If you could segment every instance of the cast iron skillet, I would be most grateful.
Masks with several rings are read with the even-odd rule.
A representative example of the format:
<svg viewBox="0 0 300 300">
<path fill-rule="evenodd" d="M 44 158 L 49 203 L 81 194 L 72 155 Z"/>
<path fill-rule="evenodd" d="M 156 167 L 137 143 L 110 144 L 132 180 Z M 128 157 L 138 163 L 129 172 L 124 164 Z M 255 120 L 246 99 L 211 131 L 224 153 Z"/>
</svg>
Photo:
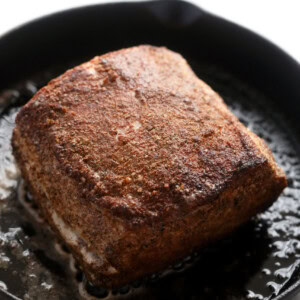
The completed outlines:
<svg viewBox="0 0 300 300">
<path fill-rule="evenodd" d="M 235 234 L 197 254 L 198 259 L 189 270 L 178 272 L 193 258 L 187 258 L 184 264 L 179 263 L 171 268 L 176 272 L 162 280 L 153 275 L 145 279 L 145 289 L 142 299 L 277 299 L 290 299 L 300 288 L 299 258 L 300 254 L 299 223 L 300 156 L 298 122 L 300 111 L 300 67 L 298 63 L 276 46 L 246 29 L 211 14 L 187 2 L 163 1 L 105 4 L 72 9 L 38 19 L 8 33 L 0 39 L 0 88 L 11 102 L 1 102 L 1 130 L 5 130 L 4 121 L 12 125 L 16 108 L 28 101 L 34 92 L 52 78 L 71 66 L 108 51 L 141 44 L 162 45 L 180 53 L 189 61 L 196 73 L 220 93 L 233 111 L 243 122 L 267 141 L 279 163 L 287 173 L 289 186 L 279 200 L 265 213 L 252 220 Z M 46 299 L 56 299 L 54 290 L 60 287 L 70 291 L 69 273 L 63 260 L 55 257 L 50 248 L 54 239 L 50 232 L 43 232 L 18 201 L 16 191 L 9 199 L 12 210 L 0 212 L 0 239 L 8 228 L 20 228 L 19 234 L 12 237 L 29 250 L 31 259 L 39 264 L 39 270 L 50 275 L 30 283 L 16 279 L 19 273 L 25 278 L 28 274 L 22 273 L 29 263 L 16 255 L 6 244 L 0 250 L 11 259 L 11 265 L 3 269 L 0 264 L 0 280 L 6 283 L 8 290 L 0 292 L 0 299 L 22 299 L 32 284 L 34 289 L 45 288 L 46 279 L 52 281 Z M 124 287 L 122 291 L 113 291 L 113 297 L 121 297 L 125 293 L 134 299 L 142 297 L 133 293 L 134 288 Z M 50 242 L 44 248 L 45 235 Z M 61 299 L 70 299 L 70 295 L 65 294 Z M 7 88 L 17 93 L 7 93 Z M 82 281 L 79 271 L 77 281 Z M 94 293 L 93 288 L 88 287 L 89 292 Z M 0 136 L 8 144 L 9 140 Z"/>
</svg>

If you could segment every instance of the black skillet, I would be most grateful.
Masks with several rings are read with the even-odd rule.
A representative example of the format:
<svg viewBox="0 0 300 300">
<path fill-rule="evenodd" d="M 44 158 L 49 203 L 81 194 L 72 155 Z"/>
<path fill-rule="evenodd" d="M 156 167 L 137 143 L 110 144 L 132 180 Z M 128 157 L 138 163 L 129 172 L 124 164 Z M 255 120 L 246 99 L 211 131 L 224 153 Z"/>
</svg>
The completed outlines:
<svg viewBox="0 0 300 300">
<path fill-rule="evenodd" d="M 196 73 L 222 95 L 233 112 L 248 126 L 265 139 L 271 148 L 277 161 L 286 170 L 289 186 L 275 204 L 266 212 L 255 218 L 228 238 L 197 253 L 170 268 L 174 273 L 163 278 L 160 274 L 152 274 L 143 279 L 140 289 L 137 282 L 109 293 L 111 298 L 150 299 L 210 299 L 214 300 L 271 299 L 291 299 L 300 289 L 300 142 L 298 122 L 300 114 L 300 65 L 276 46 L 248 30 L 213 15 L 187 2 L 175 1 L 154 1 L 146 2 L 104 4 L 68 10 L 33 21 L 4 35 L 0 40 L 0 171 L 10 164 L 10 150 L 9 141 L 15 115 L 19 107 L 28 101 L 35 91 L 52 78 L 72 66 L 95 56 L 109 51 L 140 44 L 163 45 L 182 54 L 189 62 Z M 29 196 L 22 196 L 22 184 L 15 188 L 7 199 L 0 200 L 0 299 L 81 299 L 78 292 L 78 283 L 85 295 L 89 293 L 101 297 L 106 296 L 108 292 L 88 284 L 79 270 L 70 272 L 68 252 L 55 243 L 55 239 L 45 224 L 41 223 L 33 216 L 36 212 Z"/>
</svg>

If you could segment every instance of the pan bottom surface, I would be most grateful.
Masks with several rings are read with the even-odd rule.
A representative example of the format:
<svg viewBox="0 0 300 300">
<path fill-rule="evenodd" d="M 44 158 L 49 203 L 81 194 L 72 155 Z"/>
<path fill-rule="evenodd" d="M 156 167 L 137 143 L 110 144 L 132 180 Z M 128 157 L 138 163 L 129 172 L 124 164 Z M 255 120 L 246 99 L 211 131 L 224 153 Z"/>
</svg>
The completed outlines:
<svg viewBox="0 0 300 300">
<path fill-rule="evenodd" d="M 89 297 L 96 298 L 125 299 L 191 299 L 212 300 L 275 299 L 297 281 L 300 275 L 300 170 L 299 135 L 284 113 L 283 109 L 277 106 L 261 92 L 231 75 L 227 72 L 216 67 L 189 61 L 199 77 L 212 86 L 223 98 L 235 115 L 247 126 L 264 139 L 272 150 L 276 160 L 286 173 L 289 185 L 277 201 L 265 212 L 257 216 L 229 237 L 186 258 L 170 268 L 171 272 L 165 277 L 166 272 L 150 275 L 119 290 L 109 291 L 91 286 L 86 280 L 66 248 L 58 243 L 54 235 L 39 215 L 36 207 L 21 181 L 11 153 L 10 140 L 15 117 L 20 107 L 30 99 L 34 93 L 51 79 L 65 70 L 67 66 L 62 66 L 36 74 L 27 80 L 16 84 L 10 89 L 0 93 L 0 265 L 0 289 L 7 299 L 83 299 Z"/>
</svg>

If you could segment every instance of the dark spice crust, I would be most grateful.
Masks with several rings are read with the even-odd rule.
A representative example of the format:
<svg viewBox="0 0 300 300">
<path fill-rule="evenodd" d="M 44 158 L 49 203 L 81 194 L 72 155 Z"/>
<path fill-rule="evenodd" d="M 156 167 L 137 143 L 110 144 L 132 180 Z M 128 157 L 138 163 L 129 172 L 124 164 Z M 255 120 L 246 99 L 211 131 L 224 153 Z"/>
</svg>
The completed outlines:
<svg viewBox="0 0 300 300">
<path fill-rule="evenodd" d="M 262 140 L 249 131 L 229 111 L 219 96 L 203 82 L 196 77 L 182 57 L 164 48 L 141 46 L 109 53 L 68 71 L 52 81 L 38 92 L 29 103 L 22 108 L 17 117 L 13 140 L 14 152 L 26 181 L 30 182 L 36 200 L 42 208 L 49 222 L 55 228 L 48 211 L 55 210 L 65 222 L 82 236 L 91 251 L 106 259 L 107 263 L 99 267 L 87 264 L 75 246 L 70 246 L 92 282 L 109 287 L 122 285 L 147 273 L 159 270 L 191 251 L 225 235 L 275 200 L 286 185 L 285 175 L 276 165 L 271 153 Z M 111 265 L 118 271 L 113 274 L 107 273 L 107 268 Z"/>
</svg>

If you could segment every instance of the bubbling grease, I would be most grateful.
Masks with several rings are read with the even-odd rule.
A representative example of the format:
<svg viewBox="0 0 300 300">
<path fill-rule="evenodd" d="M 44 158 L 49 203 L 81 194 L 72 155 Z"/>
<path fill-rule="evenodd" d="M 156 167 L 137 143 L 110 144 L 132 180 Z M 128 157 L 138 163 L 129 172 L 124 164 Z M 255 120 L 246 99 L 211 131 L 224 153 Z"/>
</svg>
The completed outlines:
<svg viewBox="0 0 300 300">
<path fill-rule="evenodd" d="M 20 105 L 26 103 L 36 91 L 54 76 L 50 73 L 40 74 L 36 77 L 0 94 L 0 112 L 2 116 L 0 120 L 0 292 L 10 293 L 16 299 L 96 299 L 100 298 L 113 299 L 163 299 L 180 297 L 186 299 L 220 299 L 224 300 L 235 299 L 242 300 L 249 299 L 264 300 L 273 299 L 292 284 L 299 274 L 300 256 L 300 160 L 296 150 L 300 144 L 298 131 L 292 132 L 293 126 L 287 123 L 283 114 L 276 109 L 272 102 L 253 89 L 245 85 L 225 72 L 201 66 L 199 74 L 222 95 L 230 108 L 246 126 L 265 139 L 272 150 L 277 161 L 287 174 L 289 186 L 275 203 L 265 212 L 259 215 L 236 233 L 220 242 L 204 249 L 199 253 L 192 254 L 163 272 L 151 274 L 117 290 L 108 291 L 94 287 L 87 282 L 71 254 L 64 246 L 57 241 L 55 236 L 44 222 L 30 196 L 20 183 L 18 191 L 18 199 L 14 197 L 19 176 L 11 151 L 10 140 L 16 114 Z M 78 244 L 78 234 L 70 230 L 59 216 L 53 211 L 53 220 L 66 238 Z M 117 129 L 118 137 L 140 129 L 140 124 L 136 122 L 129 128 Z M 92 262 L 96 257 L 83 247 L 82 254 Z M 89 70 L 92 77 L 95 71 Z"/>
</svg>

